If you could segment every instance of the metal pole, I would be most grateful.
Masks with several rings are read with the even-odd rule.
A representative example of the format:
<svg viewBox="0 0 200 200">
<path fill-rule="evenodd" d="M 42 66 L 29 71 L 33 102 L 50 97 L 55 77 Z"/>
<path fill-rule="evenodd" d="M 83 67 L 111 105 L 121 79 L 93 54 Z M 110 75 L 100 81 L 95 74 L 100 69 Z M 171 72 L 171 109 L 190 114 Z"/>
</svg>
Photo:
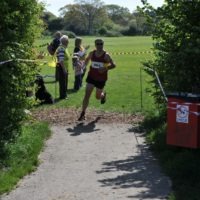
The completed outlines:
<svg viewBox="0 0 200 200">
<path fill-rule="evenodd" d="M 154 71 L 156 77 L 161 90 L 166 101 L 167 103 L 168 100 L 166 96 L 165 92 L 160 81 L 160 80 L 156 71 Z"/>
<path fill-rule="evenodd" d="M 142 78 L 142 69 L 140 66 L 140 88 L 141 92 L 140 90 L 141 100 L 141 109 L 143 109 L 143 91 Z"/>
<path fill-rule="evenodd" d="M 155 75 L 160 88 L 164 97 L 167 103 L 168 100 L 164 90 L 160 81 L 159 77 L 157 73 L 154 69 L 148 67 L 144 67 L 147 69 L 153 72 L 154 72 Z"/>
</svg>

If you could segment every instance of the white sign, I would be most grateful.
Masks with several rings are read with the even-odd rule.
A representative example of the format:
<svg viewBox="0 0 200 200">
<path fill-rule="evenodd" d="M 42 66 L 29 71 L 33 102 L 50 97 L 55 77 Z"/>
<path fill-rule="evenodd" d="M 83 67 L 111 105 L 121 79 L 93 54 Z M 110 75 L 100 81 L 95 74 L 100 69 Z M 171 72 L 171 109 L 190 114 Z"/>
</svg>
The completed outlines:
<svg viewBox="0 0 200 200">
<path fill-rule="evenodd" d="M 183 123 L 188 123 L 189 119 L 188 121 L 189 115 L 189 106 L 183 105 L 177 105 L 176 116 L 176 122 Z"/>
<path fill-rule="evenodd" d="M 96 68 L 96 69 L 104 67 L 104 63 L 102 62 L 98 62 L 92 61 L 91 66 L 92 64 L 92 68 Z"/>
</svg>

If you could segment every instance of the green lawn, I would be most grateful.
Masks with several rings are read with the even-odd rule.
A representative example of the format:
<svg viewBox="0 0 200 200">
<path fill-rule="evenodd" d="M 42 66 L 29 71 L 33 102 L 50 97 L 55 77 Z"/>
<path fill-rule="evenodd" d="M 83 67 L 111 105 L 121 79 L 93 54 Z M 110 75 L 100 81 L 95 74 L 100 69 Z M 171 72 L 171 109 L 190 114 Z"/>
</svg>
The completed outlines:
<svg viewBox="0 0 200 200">
<path fill-rule="evenodd" d="M 153 103 L 152 99 L 149 94 L 145 92 L 148 85 L 148 80 L 150 79 L 144 71 L 141 73 L 142 62 L 150 59 L 154 56 L 150 53 L 146 52 L 151 50 L 152 46 L 152 39 L 149 37 L 142 37 L 125 37 L 103 38 L 105 42 L 105 50 L 110 53 L 117 66 L 117 68 L 109 72 L 109 78 L 106 85 L 105 89 L 107 92 L 108 101 L 104 106 L 100 105 L 98 101 L 95 100 L 94 95 L 92 96 L 89 107 L 94 108 L 110 111 L 123 112 L 127 112 L 131 113 L 149 110 L 153 108 Z M 70 106 L 77 107 L 81 107 L 81 104 L 84 93 L 85 88 L 83 87 L 79 92 L 75 93 L 70 93 L 68 101 L 64 100 L 50 107 L 64 107 Z M 41 70 L 41 74 L 46 75 L 54 75 L 55 68 L 50 67 L 46 64 L 40 66 Z M 47 88 L 54 97 L 58 98 L 58 83 L 55 88 L 55 84 L 46 84 Z M 90 45 L 90 50 L 94 50 L 94 43 L 95 37 L 83 37 L 83 41 L 85 45 Z M 71 64 L 71 60 L 70 59 L 69 80 L 69 89 L 73 89 L 74 73 Z M 69 46 L 69 52 L 72 53 L 74 46 L 74 39 L 70 39 Z M 50 38 L 46 38 L 41 40 L 36 43 L 39 45 L 44 44 L 50 41 Z M 50 56 L 46 56 L 43 60 L 48 60 L 52 58 Z M 46 47 L 42 47 L 41 50 L 47 52 Z M 129 52 L 132 52 L 132 54 L 125 54 Z M 51 78 L 45 80 L 49 82 Z M 142 77 L 142 82 L 140 81 Z M 143 109 L 141 108 L 143 105 Z M 84 84 L 85 86 L 85 79 Z"/>
<path fill-rule="evenodd" d="M 39 161 L 38 159 L 38 155 L 41 151 L 43 147 L 44 143 L 45 140 L 49 137 L 51 133 L 48 124 L 43 122 L 29 122 L 23 126 L 21 134 L 17 139 L 15 142 L 7 144 L 7 155 L 6 159 L 0 159 L 0 195 L 13 189 L 14 187 L 21 178 L 31 172 L 35 170 L 37 166 Z"/>
</svg>

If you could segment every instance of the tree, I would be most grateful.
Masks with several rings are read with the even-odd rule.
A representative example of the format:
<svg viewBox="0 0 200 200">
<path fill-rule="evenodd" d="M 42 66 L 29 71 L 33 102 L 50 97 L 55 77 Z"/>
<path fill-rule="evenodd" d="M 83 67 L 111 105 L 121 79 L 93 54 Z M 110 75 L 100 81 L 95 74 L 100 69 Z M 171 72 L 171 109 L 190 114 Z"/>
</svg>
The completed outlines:
<svg viewBox="0 0 200 200">
<path fill-rule="evenodd" d="M 54 19 L 53 19 L 50 21 L 49 22 L 48 27 L 49 31 L 54 32 L 58 30 L 62 30 L 64 26 L 63 21 L 63 19 L 59 17 Z"/>
<path fill-rule="evenodd" d="M 132 13 L 134 20 L 135 18 L 136 23 L 136 27 L 137 31 L 139 34 L 144 35 L 149 34 L 147 33 L 151 30 L 147 27 L 149 26 L 146 24 L 146 18 L 143 13 L 139 12 L 140 11 L 135 11 L 134 13 L 133 11 L 133 15 Z"/>
<path fill-rule="evenodd" d="M 51 31 L 49 32 L 54 32 L 58 30 L 62 30 L 64 26 L 63 23 L 63 18 L 59 17 L 57 17 L 53 14 L 50 12 L 47 11 L 43 12 L 43 13 L 41 17 L 43 21 L 46 26 L 46 30 Z"/>
<path fill-rule="evenodd" d="M 106 5 L 105 7 L 108 14 L 108 16 L 114 23 L 124 26 L 128 25 L 129 21 L 131 18 L 131 14 L 128 9 L 128 8 L 121 7 L 117 5 L 113 4 L 109 4 L 111 5 Z"/>
<path fill-rule="evenodd" d="M 32 63 L 28 62 L 21 62 L 16 59 L 33 59 L 33 52 L 32 48 L 35 41 L 35 38 L 39 36 L 41 31 L 42 23 L 40 20 L 40 15 L 42 11 L 42 5 L 38 4 L 37 0 L 31 0 L 33 1 L 25 0 L 12 1 L 10 0 L 0 0 L 0 16 L 1 20 L 0 27 L 0 47 L 1 45 L 0 54 L 0 61 L 11 60 L 13 61 L 3 65 L 0 65 L 0 113 L 0 158 L 4 153 L 4 148 L 5 144 L 15 138 L 20 132 L 21 125 L 23 120 L 25 116 L 24 110 L 27 105 L 27 101 L 25 95 L 26 86 L 27 88 L 33 80 L 35 76 L 36 70 L 36 65 Z"/>
<path fill-rule="evenodd" d="M 71 31 L 73 31 L 77 33 L 77 30 L 80 30 L 81 32 L 85 31 L 85 33 L 90 35 L 95 33 L 96 30 L 106 22 L 108 18 L 104 6 L 103 8 L 103 4 L 104 3 L 99 0 L 75 0 L 76 4 L 70 5 L 72 4 L 67 5 L 59 10 L 61 11 L 64 17 L 65 23 L 67 28 L 71 27 Z"/>
<path fill-rule="evenodd" d="M 43 11 L 42 17 L 43 21 L 47 24 L 52 20 L 57 18 L 53 13 L 46 11 L 44 13 Z"/>
<path fill-rule="evenodd" d="M 150 25 L 151 24 L 153 32 L 152 31 L 153 37 L 155 41 L 154 45 L 155 55 L 155 59 L 144 64 L 146 66 L 155 69 L 158 73 L 165 90 L 169 92 L 194 92 L 197 88 L 199 91 L 200 85 L 200 41 L 199 37 L 200 33 L 200 0 L 193 1 L 179 0 L 165 0 L 166 4 L 160 8 L 154 9 L 152 7 L 145 3 L 144 11 L 150 13 L 154 13 L 153 17 L 148 15 Z M 163 98 L 161 92 L 154 92 L 154 95 L 157 102 L 162 102 Z M 159 88 L 158 87 L 154 78 L 153 84 L 155 88 Z"/>
<path fill-rule="evenodd" d="M 64 24 L 64 29 L 67 30 L 73 31 L 73 32 L 81 34 L 86 34 L 87 29 L 87 25 L 85 17 L 83 15 L 80 10 L 80 5 L 76 4 L 70 5 L 72 4 L 69 4 L 60 9 L 61 12 L 64 19 L 63 18 Z"/>
</svg>

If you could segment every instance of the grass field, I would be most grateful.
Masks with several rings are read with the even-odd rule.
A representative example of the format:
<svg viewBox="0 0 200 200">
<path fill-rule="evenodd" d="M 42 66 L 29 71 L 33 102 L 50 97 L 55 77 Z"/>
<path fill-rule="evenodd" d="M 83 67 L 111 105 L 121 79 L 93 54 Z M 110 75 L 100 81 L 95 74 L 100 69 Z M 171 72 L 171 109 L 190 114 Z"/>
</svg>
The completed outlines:
<svg viewBox="0 0 200 200">
<path fill-rule="evenodd" d="M 150 51 L 152 47 L 152 39 L 149 37 L 118 37 L 114 38 L 103 38 L 105 42 L 104 49 L 108 51 L 117 65 L 116 69 L 109 71 L 109 78 L 106 85 L 105 89 L 107 92 L 108 101 L 105 105 L 101 105 L 95 99 L 93 94 L 92 96 L 89 107 L 103 110 L 121 112 L 127 112 L 132 113 L 144 111 L 148 110 L 153 108 L 153 103 L 152 99 L 149 94 L 145 92 L 148 85 L 148 81 L 150 79 L 145 72 L 140 70 L 142 66 L 142 62 L 151 59 L 153 55 L 146 51 Z M 76 93 L 69 93 L 69 100 L 64 100 L 57 103 L 52 106 L 61 107 L 72 106 L 77 108 L 81 107 L 81 104 L 84 93 L 85 80 L 83 81 L 84 85 L 82 89 Z M 42 75 L 54 75 L 55 68 L 50 67 L 46 64 L 44 65 L 40 65 Z M 58 83 L 55 88 L 55 84 L 46 84 L 47 87 L 51 94 L 56 98 L 58 97 Z M 83 44 L 90 45 L 89 51 L 94 49 L 94 43 L 95 37 L 83 37 Z M 69 89 L 73 88 L 74 75 L 70 59 L 69 76 Z M 70 39 L 69 46 L 69 50 L 70 54 L 73 53 L 74 43 L 74 39 Z M 45 38 L 38 41 L 37 45 L 46 44 L 44 43 L 50 42 L 51 38 Z M 40 50 L 47 52 L 46 47 L 42 47 Z M 53 59 L 49 56 L 46 56 L 44 59 L 45 60 Z M 50 81 L 51 77 L 44 80 L 46 81 Z"/>
</svg>

